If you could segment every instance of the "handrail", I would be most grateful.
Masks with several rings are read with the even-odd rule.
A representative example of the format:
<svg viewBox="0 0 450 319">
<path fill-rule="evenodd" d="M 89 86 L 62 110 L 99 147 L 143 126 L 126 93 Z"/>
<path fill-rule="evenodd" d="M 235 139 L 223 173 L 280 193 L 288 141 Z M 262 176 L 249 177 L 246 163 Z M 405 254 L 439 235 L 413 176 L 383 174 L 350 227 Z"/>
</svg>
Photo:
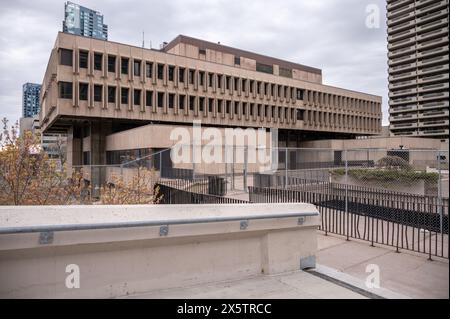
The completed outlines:
<svg viewBox="0 0 450 319">
<path fill-rule="evenodd" d="M 43 232 L 60 231 L 69 231 L 88 230 L 103 229 L 126 228 L 134 227 L 157 226 L 162 226 L 186 224 L 208 223 L 219 222 L 250 220 L 252 220 L 298 217 L 315 216 L 319 216 L 319 212 L 305 212 L 301 213 L 295 212 L 296 213 L 275 214 L 253 215 L 214 217 L 210 217 L 190 219 L 157 220 L 151 221 L 122 222 L 112 223 L 79 224 L 53 225 L 34 226 L 12 227 L 8 227 L 0 228 L 0 235 L 6 234 L 29 233 Z"/>
<path fill-rule="evenodd" d="M 119 166 L 122 167 L 129 164 L 140 161 L 146 159 L 150 157 L 157 156 L 155 155 L 161 154 L 166 151 L 172 149 L 172 147 L 171 147 L 164 149 L 160 151 L 147 155 L 133 160 L 123 163 L 117 165 L 121 165 Z"/>
</svg>

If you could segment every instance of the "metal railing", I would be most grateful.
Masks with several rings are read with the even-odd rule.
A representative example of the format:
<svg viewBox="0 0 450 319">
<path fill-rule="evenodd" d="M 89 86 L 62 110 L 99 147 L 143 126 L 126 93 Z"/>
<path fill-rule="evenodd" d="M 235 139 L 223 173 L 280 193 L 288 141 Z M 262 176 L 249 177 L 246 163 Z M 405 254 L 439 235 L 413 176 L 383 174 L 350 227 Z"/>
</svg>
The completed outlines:
<svg viewBox="0 0 450 319">
<path fill-rule="evenodd" d="M 145 221 L 126 222 L 104 223 L 76 224 L 51 225 L 33 226 L 9 227 L 0 227 L 0 235 L 9 234 L 45 232 L 68 231 L 93 230 L 102 229 L 128 228 L 135 227 L 158 226 L 180 225 L 204 223 L 213 223 L 220 222 L 241 221 L 256 220 L 280 218 L 292 218 L 313 216 L 317 216 L 318 212 L 288 212 L 286 213 L 252 215 L 230 216 L 206 217 L 201 217 L 170 219 L 153 220 Z"/>
<path fill-rule="evenodd" d="M 172 185 L 167 185 L 163 183 L 159 184 L 154 185 L 159 189 L 159 192 L 162 196 L 161 200 L 158 204 L 232 204 L 236 203 L 246 204 L 250 203 L 249 201 L 228 197 L 214 195 L 185 190 L 177 188 Z"/>
<path fill-rule="evenodd" d="M 432 256 L 448 258 L 448 233 L 449 229 L 448 214 L 448 198 L 444 199 L 437 197 L 415 195 L 376 189 L 315 181 L 301 180 L 299 184 L 293 189 L 249 187 L 250 201 L 257 203 L 295 202 L 305 202 L 315 204 L 321 213 L 321 224 L 320 228 L 325 234 L 332 233 L 344 236 L 348 239 L 353 238 L 368 241 L 373 245 L 381 244 L 395 247 L 397 251 L 404 249 L 428 254 L 430 260 Z"/>
</svg>

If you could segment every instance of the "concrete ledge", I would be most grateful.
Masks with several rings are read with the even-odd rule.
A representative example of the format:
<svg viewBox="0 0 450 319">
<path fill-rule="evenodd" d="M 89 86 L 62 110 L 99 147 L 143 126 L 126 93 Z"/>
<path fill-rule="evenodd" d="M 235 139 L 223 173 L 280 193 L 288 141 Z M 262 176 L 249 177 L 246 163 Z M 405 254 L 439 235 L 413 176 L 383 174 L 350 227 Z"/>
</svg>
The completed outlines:
<svg viewBox="0 0 450 319">
<path fill-rule="evenodd" d="M 339 271 L 335 269 L 322 265 L 316 265 L 315 272 L 336 281 L 344 283 L 346 285 L 354 287 L 354 291 L 362 291 L 362 295 L 363 294 L 369 297 L 372 295 L 379 298 L 390 299 L 411 299 L 411 297 L 406 296 L 402 294 L 397 293 L 385 288 L 368 288 L 363 281 L 357 278 Z"/>
<path fill-rule="evenodd" d="M 0 297 L 7 298 L 37 297 L 42 298 L 115 297 L 189 285 L 243 278 L 260 274 L 273 274 L 300 269 L 300 261 L 315 255 L 317 248 L 316 230 L 319 223 L 318 212 L 312 204 L 289 204 L 174 205 L 86 206 L 0 207 Z M 80 288 L 66 288 L 66 266 L 76 264 L 80 270 Z M 77 229 L 73 227 L 90 225 L 92 229 Z M 101 227 L 118 223 L 119 227 Z M 49 230 L 50 235 L 42 230 Z M 129 224 L 134 226 L 119 226 Z"/>
</svg>

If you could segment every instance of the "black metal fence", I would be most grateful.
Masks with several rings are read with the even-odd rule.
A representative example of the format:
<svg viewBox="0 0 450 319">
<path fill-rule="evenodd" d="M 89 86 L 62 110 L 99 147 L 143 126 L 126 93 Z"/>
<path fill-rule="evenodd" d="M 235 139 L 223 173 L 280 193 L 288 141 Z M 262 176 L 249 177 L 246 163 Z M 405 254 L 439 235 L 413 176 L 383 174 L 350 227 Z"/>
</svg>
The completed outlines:
<svg viewBox="0 0 450 319">
<path fill-rule="evenodd" d="M 164 182 L 155 184 L 155 188 L 158 188 L 158 192 L 161 197 L 160 204 L 220 204 L 243 203 L 249 203 L 248 201 L 232 198 L 214 195 L 203 193 L 196 191 L 192 191 L 178 187 L 181 185 L 169 184 Z"/>
<path fill-rule="evenodd" d="M 165 167 L 163 166 L 160 170 L 160 174 L 161 178 L 174 179 L 193 180 L 194 178 L 194 171 L 191 169 L 185 169 L 169 167 Z"/>
<path fill-rule="evenodd" d="M 328 232 L 344 236 L 348 239 L 353 238 L 369 241 L 372 245 L 376 243 L 396 247 L 397 250 L 404 249 L 428 254 L 430 259 L 434 256 L 448 258 L 448 232 L 449 228 L 448 217 L 448 198 L 441 198 L 430 196 L 424 196 L 387 191 L 365 187 L 361 187 L 325 182 L 317 182 L 306 180 L 290 189 L 249 187 L 250 202 L 263 203 L 288 202 L 302 202 L 311 203 L 317 206 L 321 214 L 321 224 L 320 229 L 327 234 Z"/>
<path fill-rule="evenodd" d="M 280 171 L 273 174 L 253 173 L 253 187 L 267 187 L 272 188 L 289 187 L 293 185 L 296 186 L 306 180 L 321 181 L 328 182 L 330 178 L 330 174 L 328 169 L 317 169 L 313 170 L 298 170 L 286 172 Z"/>
<path fill-rule="evenodd" d="M 304 162 L 299 161 L 295 162 L 289 162 L 287 166 L 288 170 L 299 169 L 314 169 L 331 168 L 344 167 L 346 162 L 341 160 L 339 161 L 326 161 Z M 374 167 L 375 164 L 373 160 L 348 160 L 347 163 L 348 167 Z M 280 151 L 281 155 L 284 151 Z M 284 163 L 279 163 L 284 166 Z"/>
</svg>

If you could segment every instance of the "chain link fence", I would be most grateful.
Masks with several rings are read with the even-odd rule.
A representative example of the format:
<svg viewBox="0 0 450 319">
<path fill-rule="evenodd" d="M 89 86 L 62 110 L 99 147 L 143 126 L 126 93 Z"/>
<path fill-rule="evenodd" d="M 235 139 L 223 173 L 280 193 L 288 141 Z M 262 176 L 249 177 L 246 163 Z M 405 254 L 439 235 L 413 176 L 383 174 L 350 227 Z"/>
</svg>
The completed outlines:
<svg viewBox="0 0 450 319">
<path fill-rule="evenodd" d="M 142 187 L 143 183 L 134 182 L 144 180 L 152 187 L 156 185 L 165 193 L 166 199 L 160 203 L 189 203 L 306 202 L 315 204 L 321 212 L 322 223 L 320 228 L 325 234 L 332 233 L 368 241 L 372 244 L 378 243 L 429 254 L 431 256 L 448 257 L 449 154 L 447 150 L 371 149 L 266 148 L 258 147 L 191 146 L 174 149 L 159 150 L 140 158 L 126 158 L 120 164 L 79 166 L 72 168 L 82 171 L 88 186 L 88 195 L 93 203 L 101 197 L 102 186 L 120 182 Z"/>
<path fill-rule="evenodd" d="M 334 150 L 328 149 L 284 149 L 286 164 L 275 172 L 254 174 L 254 184 L 250 189 L 250 202 L 309 202 L 317 205 L 322 214 L 322 222 L 321 229 L 326 233 L 334 233 L 371 242 L 395 246 L 397 250 L 404 249 L 426 253 L 430 256 L 448 257 L 448 223 L 449 173 L 448 150 L 366 149 Z"/>
</svg>

